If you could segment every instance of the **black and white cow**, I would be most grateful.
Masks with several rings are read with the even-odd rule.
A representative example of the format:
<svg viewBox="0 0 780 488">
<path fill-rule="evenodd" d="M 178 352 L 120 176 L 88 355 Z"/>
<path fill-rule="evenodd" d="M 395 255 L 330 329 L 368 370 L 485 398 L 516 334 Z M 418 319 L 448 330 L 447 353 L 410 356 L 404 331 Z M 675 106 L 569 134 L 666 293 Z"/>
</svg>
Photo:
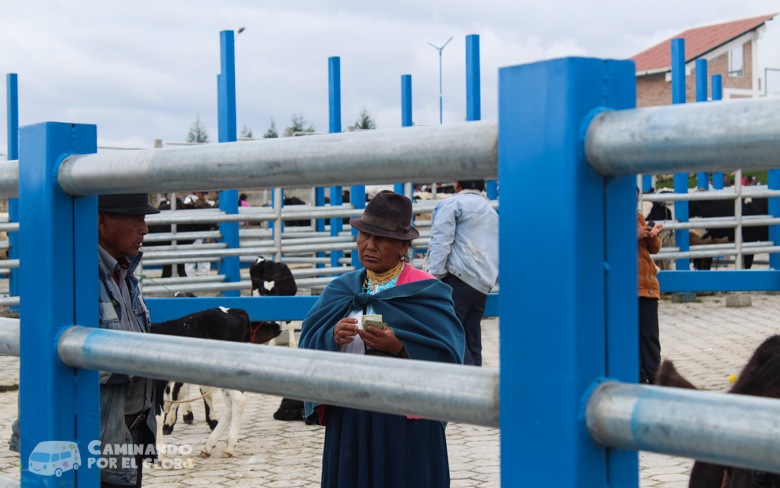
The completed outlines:
<svg viewBox="0 0 780 488">
<path fill-rule="evenodd" d="M 261 256 L 250 268 L 250 275 L 252 283 L 252 295 L 271 296 L 294 296 L 297 292 L 297 286 L 294 278 L 287 264 L 264 260 Z"/>
<path fill-rule="evenodd" d="M 286 264 L 263 260 L 261 256 L 250 268 L 250 274 L 252 281 L 252 294 L 255 295 L 255 289 L 259 295 L 268 296 L 293 296 L 298 290 L 293 276 Z M 302 401 L 288 398 L 283 398 L 278 409 L 273 415 L 274 419 L 286 421 L 295 420 L 304 420 L 304 410 Z"/>
<path fill-rule="evenodd" d="M 237 342 L 250 342 L 253 336 L 258 340 L 265 338 L 269 340 L 279 334 L 280 330 L 278 324 L 272 322 L 258 323 L 257 327 L 264 329 L 259 332 L 253 329 L 248 313 L 241 309 L 228 309 L 220 307 L 197 312 L 171 321 L 152 323 L 151 332 L 157 334 Z M 230 426 L 228 438 L 223 457 L 230 457 L 237 442 L 241 419 L 246 401 L 241 391 L 222 389 L 225 409 L 215 428 L 206 441 L 201 457 L 208 457 L 219 439 Z M 166 386 L 166 382 L 157 382 L 155 387 L 157 391 L 156 413 L 160 415 L 164 409 L 162 402 L 162 391 Z M 158 420 L 158 439 L 162 439 L 163 422 Z"/>
</svg>

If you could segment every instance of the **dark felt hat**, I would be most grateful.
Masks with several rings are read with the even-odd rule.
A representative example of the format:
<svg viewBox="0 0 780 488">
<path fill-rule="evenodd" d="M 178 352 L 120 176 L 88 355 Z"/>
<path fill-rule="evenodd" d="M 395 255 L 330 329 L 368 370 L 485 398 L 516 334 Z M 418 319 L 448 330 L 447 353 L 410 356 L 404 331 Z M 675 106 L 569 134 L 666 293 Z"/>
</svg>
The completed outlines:
<svg viewBox="0 0 780 488">
<path fill-rule="evenodd" d="M 388 190 L 383 190 L 376 195 L 367 205 L 361 218 L 354 218 L 350 220 L 350 225 L 358 230 L 369 234 L 409 241 L 419 237 L 419 232 L 411 225 L 412 211 L 412 203 L 410 199 L 404 196 Z"/>
<path fill-rule="evenodd" d="M 149 204 L 149 197 L 147 193 L 137 193 L 133 194 L 122 194 L 98 195 L 98 212 L 138 215 L 143 215 L 160 213 L 160 210 Z"/>
</svg>

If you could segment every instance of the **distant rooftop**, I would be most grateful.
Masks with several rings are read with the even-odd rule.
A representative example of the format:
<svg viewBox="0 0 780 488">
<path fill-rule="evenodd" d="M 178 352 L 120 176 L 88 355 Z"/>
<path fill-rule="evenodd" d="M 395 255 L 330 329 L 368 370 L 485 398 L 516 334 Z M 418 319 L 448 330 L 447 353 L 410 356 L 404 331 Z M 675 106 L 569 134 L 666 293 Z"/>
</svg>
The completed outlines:
<svg viewBox="0 0 780 488">
<path fill-rule="evenodd" d="M 748 32 L 756 29 L 779 14 L 767 15 L 686 30 L 630 58 L 635 62 L 637 72 L 666 69 L 671 69 L 671 39 L 685 38 L 685 48 L 686 62 L 696 59 L 722 45 Z"/>
</svg>

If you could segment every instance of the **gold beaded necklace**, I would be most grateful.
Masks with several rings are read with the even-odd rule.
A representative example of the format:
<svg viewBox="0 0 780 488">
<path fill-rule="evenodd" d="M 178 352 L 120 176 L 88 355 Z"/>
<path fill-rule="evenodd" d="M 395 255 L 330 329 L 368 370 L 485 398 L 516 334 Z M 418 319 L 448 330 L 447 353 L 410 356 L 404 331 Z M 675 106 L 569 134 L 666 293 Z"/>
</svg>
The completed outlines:
<svg viewBox="0 0 780 488">
<path fill-rule="evenodd" d="M 367 269 L 367 276 L 364 282 L 364 288 L 366 291 L 370 289 L 372 285 L 384 285 L 399 276 L 403 269 L 404 264 L 402 260 L 399 260 L 398 264 L 393 268 L 387 271 L 381 273 L 377 273 Z"/>
</svg>

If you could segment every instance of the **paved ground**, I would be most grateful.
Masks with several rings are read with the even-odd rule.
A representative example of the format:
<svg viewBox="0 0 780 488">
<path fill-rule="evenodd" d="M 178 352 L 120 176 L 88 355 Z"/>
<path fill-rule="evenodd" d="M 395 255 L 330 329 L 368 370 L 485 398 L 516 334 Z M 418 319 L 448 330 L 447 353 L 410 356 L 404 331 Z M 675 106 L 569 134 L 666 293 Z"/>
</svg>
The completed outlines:
<svg viewBox="0 0 780 488">
<path fill-rule="evenodd" d="M 324 429 L 297 422 L 279 422 L 272 419 L 280 398 L 250 393 L 235 457 L 227 459 L 219 457 L 224 443 L 217 444 L 215 457 L 204 459 L 191 455 L 175 455 L 182 462 L 192 462 L 194 466 L 185 468 L 146 470 L 144 487 L 170 488 L 190 485 L 268 487 L 311 487 L 319 485 L 321 449 Z M 745 308 L 727 308 L 725 295 L 714 295 L 701 298 L 692 303 L 674 303 L 666 299 L 659 306 L 663 357 L 674 359 L 679 370 L 697 385 L 714 391 L 728 388 L 728 376 L 739 371 L 757 345 L 768 336 L 780 332 L 777 319 L 780 308 L 780 295 L 750 294 L 753 306 Z M 453 487 L 498 487 L 500 478 L 499 434 L 496 429 L 451 423 L 447 429 Z M 641 452 L 641 487 L 685 487 L 692 460 Z M 168 442 L 178 447 L 192 446 L 197 454 L 207 438 L 207 426 L 201 422 L 192 426 L 179 423 Z M 0 445 L 9 438 L 12 419 L 16 416 L 17 393 L 0 393 Z M 498 320 L 486 319 L 483 323 L 486 367 L 498 367 Z M 0 357 L 0 386 L 18 382 L 18 358 Z M 19 479 L 18 455 L 0 448 L 0 475 Z M 202 420 L 202 406 L 196 406 L 196 418 Z"/>
</svg>

